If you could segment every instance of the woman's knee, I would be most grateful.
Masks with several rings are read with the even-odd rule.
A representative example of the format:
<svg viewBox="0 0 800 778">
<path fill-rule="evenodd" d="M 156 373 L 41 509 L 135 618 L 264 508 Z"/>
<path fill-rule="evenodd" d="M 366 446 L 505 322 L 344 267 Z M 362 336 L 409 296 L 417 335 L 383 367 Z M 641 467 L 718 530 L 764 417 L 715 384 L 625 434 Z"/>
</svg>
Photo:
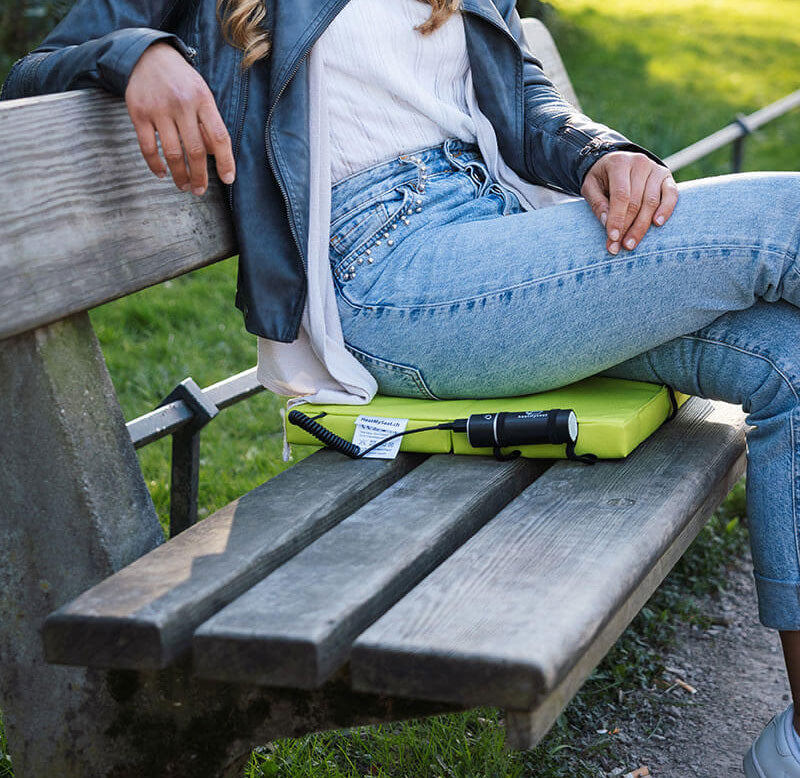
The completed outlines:
<svg viewBox="0 0 800 778">
<path fill-rule="evenodd" d="M 680 392 L 741 405 L 752 422 L 774 417 L 800 405 L 800 310 L 784 301 L 771 303 L 759 300 L 749 309 L 725 313 L 705 328 L 673 339 L 608 370 L 602 374 L 668 384 Z"/>
</svg>

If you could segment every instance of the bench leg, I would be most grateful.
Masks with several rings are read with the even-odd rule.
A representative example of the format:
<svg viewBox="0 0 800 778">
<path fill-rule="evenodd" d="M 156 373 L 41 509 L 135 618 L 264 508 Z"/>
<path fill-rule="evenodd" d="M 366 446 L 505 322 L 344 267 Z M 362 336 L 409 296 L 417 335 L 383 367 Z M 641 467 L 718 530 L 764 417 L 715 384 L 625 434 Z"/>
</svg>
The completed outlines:
<svg viewBox="0 0 800 778">
<path fill-rule="evenodd" d="M 336 678 L 316 693 L 259 689 L 192 679 L 187 665 L 159 672 L 107 671 L 46 665 L 38 631 L 46 615 L 156 546 L 164 539 L 100 350 L 86 313 L 0 343 L 0 620 L 0 703 L 17 778 L 104 778 L 140 778 L 144 776 L 237 776 L 253 746 L 273 739 L 357 724 L 409 718 L 454 709 L 440 704 L 411 702 L 351 692 L 347 678 Z"/>
<path fill-rule="evenodd" d="M 0 622 L 0 700 L 17 777 L 53 775 L 98 775 L 85 760 L 98 744 L 97 720 L 114 701 L 96 689 L 97 680 L 82 670 L 45 665 L 38 631 L 43 619 L 51 611 L 157 545 L 163 537 L 101 353 L 86 313 L 50 326 L 0 342 L 0 428 L 2 519 L 0 526 Z"/>
</svg>

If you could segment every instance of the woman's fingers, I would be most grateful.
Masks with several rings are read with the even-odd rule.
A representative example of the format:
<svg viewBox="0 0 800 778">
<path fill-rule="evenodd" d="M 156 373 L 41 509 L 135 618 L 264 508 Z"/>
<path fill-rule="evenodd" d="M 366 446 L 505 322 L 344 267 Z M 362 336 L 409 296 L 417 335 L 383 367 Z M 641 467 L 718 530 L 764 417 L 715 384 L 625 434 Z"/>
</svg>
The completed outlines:
<svg viewBox="0 0 800 778">
<path fill-rule="evenodd" d="M 160 178 L 165 178 L 167 171 L 165 165 L 159 154 L 155 127 L 148 121 L 135 121 L 134 126 L 142 155 L 151 171 Z"/>
<path fill-rule="evenodd" d="M 581 189 L 581 194 L 587 199 L 596 215 L 602 220 L 606 212 L 607 250 L 615 256 L 622 247 L 630 251 L 639 244 L 652 224 L 662 226 L 673 213 L 678 197 L 678 190 L 669 170 L 640 153 L 622 152 L 611 152 L 600 158 L 588 172 Z"/>
<path fill-rule="evenodd" d="M 656 210 L 661 203 L 661 187 L 664 176 L 652 168 L 642 189 L 642 194 L 640 200 L 640 207 L 635 219 L 628 229 L 623 239 L 623 244 L 626 249 L 632 250 L 639 244 L 653 221 Z"/>
<path fill-rule="evenodd" d="M 586 199 L 595 215 L 605 228 L 608 216 L 609 202 L 603 187 L 598 179 L 594 176 L 587 176 L 581 191 L 582 195 Z"/>
<path fill-rule="evenodd" d="M 671 174 L 667 174 L 662 181 L 661 186 L 661 202 L 653 218 L 653 222 L 658 226 L 662 226 L 670 217 L 674 211 L 678 200 L 678 187 Z"/>
<path fill-rule="evenodd" d="M 189 179 L 191 190 L 195 195 L 202 195 L 206 191 L 208 182 L 207 163 L 207 154 L 206 143 L 201 132 L 195 113 L 189 110 L 179 119 L 178 128 L 188 166 Z"/>
<path fill-rule="evenodd" d="M 210 101 L 206 101 L 201 104 L 198 114 L 201 129 L 203 133 L 208 153 L 215 157 L 216 168 L 220 179 L 227 184 L 232 184 L 235 178 L 235 164 L 230 136 L 215 104 L 212 97 Z"/>
<path fill-rule="evenodd" d="M 652 168 L 650 160 L 642 156 L 634 156 L 630 167 L 631 193 L 621 233 L 623 237 L 620 242 L 628 251 L 632 248 L 628 234 L 631 227 L 636 221 L 644 206 L 645 190 Z"/>
<path fill-rule="evenodd" d="M 212 92 L 198 72 L 169 43 L 157 42 L 146 49 L 132 71 L 125 94 L 128 110 L 134 124 L 142 153 L 149 167 L 156 175 L 163 176 L 167 172 L 159 156 L 155 135 L 156 131 L 161 141 L 161 149 L 176 186 L 184 191 L 192 190 L 198 196 L 206 191 L 208 183 L 207 155 L 215 155 L 219 176 L 226 183 L 232 183 L 235 176 L 235 167 L 229 134 L 216 106 Z"/>
<path fill-rule="evenodd" d="M 609 212 L 606 226 L 607 236 L 607 248 L 612 255 L 618 253 L 620 246 L 620 242 L 625 230 L 626 219 L 631 199 L 631 175 L 630 166 L 623 161 L 618 159 L 609 164 L 608 171 Z"/>
<path fill-rule="evenodd" d="M 175 185 L 183 191 L 188 191 L 191 187 L 189 173 L 187 169 L 179 132 L 173 120 L 169 117 L 164 117 L 157 126 L 163 154 Z"/>
</svg>

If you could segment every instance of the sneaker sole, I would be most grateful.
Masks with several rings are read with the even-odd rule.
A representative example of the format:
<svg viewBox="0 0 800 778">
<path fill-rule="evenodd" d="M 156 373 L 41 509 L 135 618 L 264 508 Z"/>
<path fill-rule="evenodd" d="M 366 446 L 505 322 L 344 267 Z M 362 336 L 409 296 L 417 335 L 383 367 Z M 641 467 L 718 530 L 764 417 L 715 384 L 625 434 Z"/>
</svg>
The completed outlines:
<svg viewBox="0 0 800 778">
<path fill-rule="evenodd" d="M 744 773 L 747 778 L 767 778 L 756 761 L 752 746 L 745 755 L 743 761 Z"/>
</svg>

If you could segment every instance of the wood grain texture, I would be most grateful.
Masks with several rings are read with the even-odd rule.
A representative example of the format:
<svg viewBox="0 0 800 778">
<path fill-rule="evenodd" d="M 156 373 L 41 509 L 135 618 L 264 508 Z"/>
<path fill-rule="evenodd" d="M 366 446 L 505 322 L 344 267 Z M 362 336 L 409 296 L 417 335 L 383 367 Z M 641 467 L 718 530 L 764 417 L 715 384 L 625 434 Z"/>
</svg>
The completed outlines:
<svg viewBox="0 0 800 778">
<path fill-rule="evenodd" d="M 552 693 L 668 551 L 719 483 L 727 478 L 744 450 L 744 415 L 738 407 L 691 398 L 677 416 L 622 461 L 602 461 L 591 467 L 559 461 L 354 642 L 351 661 L 354 688 L 409 696 L 531 710 Z"/>
<path fill-rule="evenodd" d="M 4 212 L 0 228 L 0 340 L 133 292 L 234 254 L 236 246 L 228 209 L 219 183 L 213 175 L 209 190 L 201 199 L 178 191 L 169 178 L 159 181 L 144 164 L 124 102 L 94 89 L 0 103 L 0 183 Z"/>
<path fill-rule="evenodd" d="M 614 614 L 585 653 L 573 666 L 561 682 L 531 711 L 506 711 L 506 734 L 505 749 L 510 750 L 526 750 L 534 747 L 541 741 L 580 688 L 691 543 L 716 508 L 746 470 L 746 457 L 744 451 L 724 479 L 716 483 L 704 503 L 642 581 L 625 602 Z"/>
<path fill-rule="evenodd" d="M 541 61 L 546 76 L 551 80 L 561 93 L 563 97 L 580 110 L 580 103 L 555 43 L 550 33 L 540 20 L 532 18 L 524 18 L 522 24 L 525 37 L 530 52 Z"/>
<path fill-rule="evenodd" d="M 124 102 L 99 90 L 84 90 L 0 103 L 0 186 L 5 212 L 0 228 L 0 340 L 134 292 L 235 254 L 237 247 L 223 188 L 213 174 L 208 192 L 201 198 L 177 191 L 169 178 L 159 181 L 144 164 Z M 550 34 L 537 19 L 525 19 L 524 28 L 527 40 L 564 96 L 578 107 L 578 101 Z"/>
<path fill-rule="evenodd" d="M 303 688 L 318 688 L 345 664 L 354 638 L 525 488 L 549 463 L 521 459 L 502 463 L 485 457 L 438 455 L 430 459 L 319 538 L 200 627 L 193 638 L 194 668 L 199 676 L 214 679 Z"/>
<path fill-rule="evenodd" d="M 402 455 L 393 461 L 373 460 L 353 461 L 328 450 L 314 454 L 116 573 L 49 616 L 44 623 L 43 636 L 47 661 L 55 663 L 117 668 L 154 669 L 165 667 L 188 648 L 193 630 L 210 616 L 425 459 L 417 455 Z"/>
</svg>

